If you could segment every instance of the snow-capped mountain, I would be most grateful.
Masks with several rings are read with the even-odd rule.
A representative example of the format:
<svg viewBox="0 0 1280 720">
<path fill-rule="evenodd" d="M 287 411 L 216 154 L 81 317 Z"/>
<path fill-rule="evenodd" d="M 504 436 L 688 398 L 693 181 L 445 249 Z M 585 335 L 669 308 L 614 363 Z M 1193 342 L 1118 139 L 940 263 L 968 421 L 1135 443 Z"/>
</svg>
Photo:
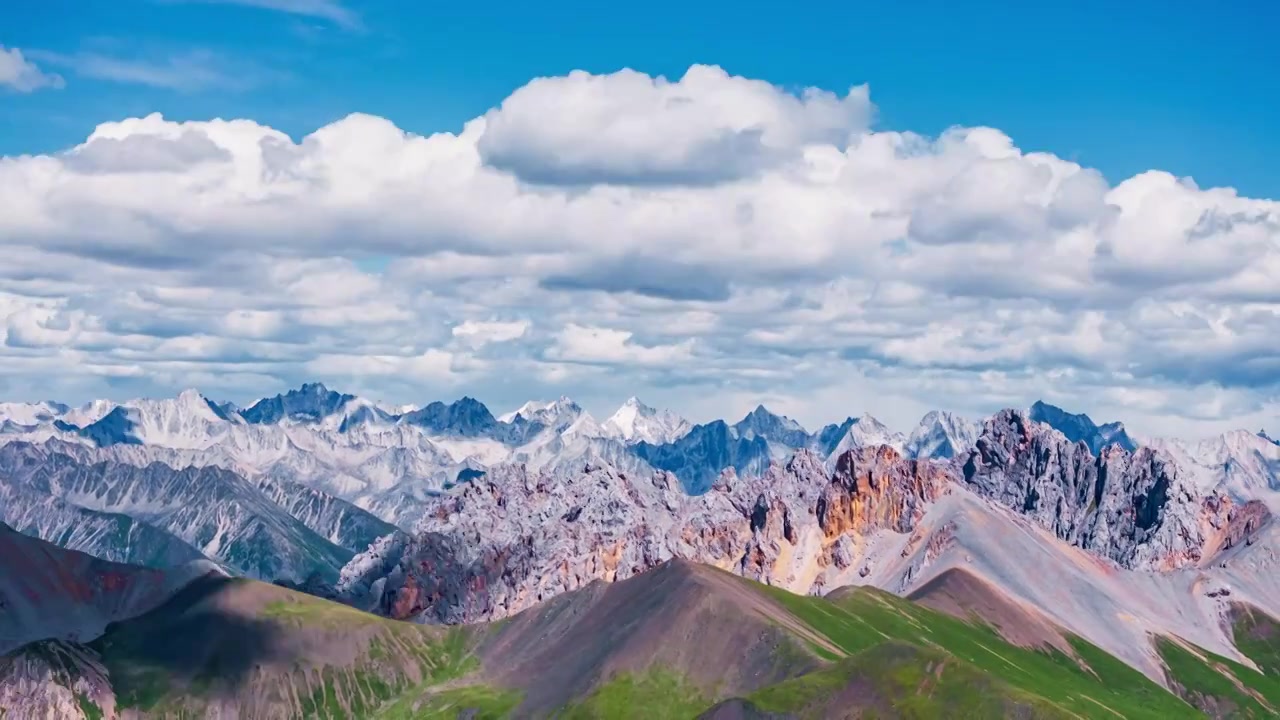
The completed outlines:
<svg viewBox="0 0 1280 720">
<path fill-rule="evenodd" d="M 974 445 L 980 433 L 982 425 L 979 421 L 971 420 L 949 412 L 941 411 L 931 411 L 925 415 L 906 441 L 904 448 L 908 456 L 920 458 L 950 458 L 966 451 Z"/>
<path fill-rule="evenodd" d="M 137 444 L 171 448 L 199 450 L 217 444 L 226 434 L 231 423 L 244 421 L 238 416 L 228 415 L 219 407 L 195 390 L 187 390 L 170 399 L 140 399 L 116 406 L 96 421 L 84 426 L 78 426 L 64 420 L 54 421 L 57 427 L 93 441 L 98 446 L 121 444 Z"/>
<path fill-rule="evenodd" d="M 1262 499 L 1280 511 L 1280 447 L 1264 438 L 1245 430 L 1236 430 L 1197 442 L 1160 438 L 1151 440 L 1149 445 L 1171 457 L 1181 470 L 1203 491 L 1219 488 L 1224 489 L 1237 499 Z"/>
<path fill-rule="evenodd" d="M 809 435 L 799 423 L 788 417 L 774 414 L 761 404 L 731 427 L 738 437 L 748 439 L 758 437 L 779 445 L 792 448 L 804 447 L 809 442 Z"/>
<path fill-rule="evenodd" d="M 321 536 L 292 513 L 304 513 L 335 539 L 352 538 L 355 550 L 364 550 L 373 539 L 394 529 L 341 501 L 321 497 L 317 492 L 278 486 L 256 486 L 238 475 L 218 467 L 175 468 L 156 462 L 142 466 L 110 461 L 87 463 L 58 450 L 65 448 L 12 443 L 0 448 L 0 467 L 6 484 L 20 490 L 55 498 L 77 508 L 130 518 L 186 543 L 199 554 L 247 576 L 269 580 L 288 579 L 301 582 L 313 574 L 333 578 L 355 552 Z M 355 527 L 346 537 L 341 531 L 344 522 Z M 38 524 L 32 517 L 21 524 Z"/>
<path fill-rule="evenodd" d="M 848 428 L 828 454 L 828 462 L 832 463 L 841 455 L 851 450 L 886 445 L 902 453 L 906 440 L 902 434 L 893 432 L 877 419 L 869 415 L 864 415 L 848 423 Z"/>
<path fill-rule="evenodd" d="M 526 403 L 516 410 L 498 418 L 499 422 L 511 423 L 518 418 L 531 423 L 537 423 L 547 427 L 563 429 L 574 422 L 584 411 L 576 402 L 566 396 L 562 396 L 556 400 L 548 402 L 531 401 Z"/>
<path fill-rule="evenodd" d="M 20 426 L 34 426 L 44 423 L 51 422 L 55 419 L 61 417 L 71 409 L 67 406 L 60 403 L 46 401 L 34 403 L 0 402 L 0 417 Z"/>
<path fill-rule="evenodd" d="M 17 441 L 58 446 L 81 463 L 109 462 L 142 467 L 158 462 L 175 469 L 220 467 L 262 491 L 282 487 L 310 489 L 404 529 L 412 527 L 442 493 L 504 464 L 523 464 L 535 471 L 576 472 L 584 467 L 609 466 L 628 473 L 672 472 L 689 494 L 706 493 L 725 471 L 752 478 L 804 448 L 832 463 L 849 450 L 886 445 L 911 458 L 949 459 L 966 453 L 975 443 L 981 424 L 943 411 L 929 412 L 906 437 L 866 414 L 809 433 L 799 423 L 759 406 L 733 425 L 720 420 L 695 426 L 671 412 L 651 408 L 632 396 L 602 424 L 570 398 L 528 403 L 498 419 L 478 400 L 467 397 L 449 403 L 436 401 L 396 414 L 388 406 L 312 383 L 252 403 L 245 409 L 212 400 L 192 389 L 171 398 L 95 402 L 74 410 L 58 403 L 0 404 L 0 444 Z M 1204 448 L 1165 444 L 1166 449 L 1211 487 L 1220 484 L 1260 489 L 1274 484 L 1270 455 L 1280 447 L 1250 433 L 1246 439 Z M 1083 440 L 1094 454 L 1111 443 L 1130 449 L 1135 445 L 1119 422 L 1099 426 L 1089 418 L 1036 402 L 1028 416 L 1053 427 L 1069 440 Z M 297 518 L 325 539 L 334 540 L 328 521 Z M 89 510 L 115 512 L 120 508 L 90 506 Z M 272 491 L 271 500 L 292 509 Z"/>
<path fill-rule="evenodd" d="M 707 492 L 725 469 L 732 468 L 742 475 L 754 476 L 762 473 L 775 458 L 775 448 L 763 437 L 752 433 L 745 438 L 722 420 L 694 426 L 688 432 L 671 443 L 651 444 L 643 441 L 632 446 L 634 453 L 655 469 L 669 471 L 679 479 L 687 493 L 695 495 Z"/>
<path fill-rule="evenodd" d="M 333 391 L 319 383 L 306 383 L 299 388 L 276 396 L 262 399 L 238 413 L 247 422 L 257 424 L 271 424 L 286 420 L 297 422 L 317 422 L 338 411 L 350 401 L 355 399 L 354 396 Z"/>
<path fill-rule="evenodd" d="M 629 443 L 644 442 L 652 444 L 663 444 L 670 443 L 686 434 L 691 427 L 689 422 L 671 411 L 654 409 L 632 396 L 609 418 L 601 425 L 606 436 L 617 438 Z"/>
<path fill-rule="evenodd" d="M 117 407 L 117 403 L 103 399 L 95 399 L 79 407 L 70 409 L 59 418 L 64 422 L 77 427 L 85 427 L 96 422 L 101 419 Z"/>
</svg>

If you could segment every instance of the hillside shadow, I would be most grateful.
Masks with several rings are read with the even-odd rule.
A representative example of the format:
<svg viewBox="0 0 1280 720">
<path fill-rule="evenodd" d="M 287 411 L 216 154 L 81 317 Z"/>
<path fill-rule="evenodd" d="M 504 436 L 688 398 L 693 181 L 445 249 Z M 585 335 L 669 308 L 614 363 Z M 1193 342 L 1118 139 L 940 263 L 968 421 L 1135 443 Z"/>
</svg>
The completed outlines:
<svg viewBox="0 0 1280 720">
<path fill-rule="evenodd" d="M 254 616 L 251 603 L 244 603 L 241 580 L 211 575 L 193 582 L 159 608 L 140 617 L 109 625 L 104 635 L 90 645 L 101 655 L 122 698 L 145 704 L 148 697 L 164 692 L 171 681 L 183 686 L 237 690 L 250 680 L 254 670 L 265 664 L 291 663 L 298 654 L 277 624 Z"/>
</svg>

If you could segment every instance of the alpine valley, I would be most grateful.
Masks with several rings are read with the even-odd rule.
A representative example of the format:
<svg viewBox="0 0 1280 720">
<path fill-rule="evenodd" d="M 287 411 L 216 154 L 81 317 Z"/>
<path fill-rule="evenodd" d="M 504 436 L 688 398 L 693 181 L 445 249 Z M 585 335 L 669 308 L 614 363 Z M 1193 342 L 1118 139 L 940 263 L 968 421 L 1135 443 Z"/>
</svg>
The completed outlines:
<svg viewBox="0 0 1280 720">
<path fill-rule="evenodd" d="M 1198 441 L 1132 437 L 1120 422 L 1103 423 L 1041 402 L 975 419 L 935 410 L 903 434 L 864 414 L 812 431 L 761 406 L 739 420 L 696 424 L 632 398 L 602 422 L 565 397 L 496 415 L 476 399 L 392 407 L 310 383 L 241 408 L 189 390 L 169 399 L 0 405 L 0 718 L 298 717 L 835 718 L 1170 718 L 1280 717 L 1280 444 L 1246 429 Z"/>
</svg>

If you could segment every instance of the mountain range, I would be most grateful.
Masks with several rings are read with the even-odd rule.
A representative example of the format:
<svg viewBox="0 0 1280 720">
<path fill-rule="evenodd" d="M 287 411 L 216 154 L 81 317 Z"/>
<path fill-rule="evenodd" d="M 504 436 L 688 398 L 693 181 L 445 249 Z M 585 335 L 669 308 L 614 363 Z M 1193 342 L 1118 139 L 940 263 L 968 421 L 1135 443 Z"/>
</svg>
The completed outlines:
<svg viewBox="0 0 1280 720">
<path fill-rule="evenodd" d="M 1236 661 L 1173 634 L 1153 635 L 1148 645 L 1166 673 L 1155 681 L 962 567 L 949 569 L 905 597 L 868 587 L 844 587 L 821 597 L 795 594 L 704 565 L 675 559 L 618 582 L 597 581 L 546 600 L 505 620 L 447 627 L 397 622 L 279 586 L 228 577 L 206 565 L 169 573 L 101 562 L 24 536 L 0 524 L 0 676 L 0 706 L 8 717 L 108 718 L 195 717 L 289 718 L 543 718 L 845 718 L 849 717 L 1130 718 L 1268 717 L 1280 708 L 1280 655 L 1270 641 L 1280 630 L 1277 620 L 1245 602 L 1224 603 L 1226 627 L 1244 652 Z M 49 600 L 68 613 L 50 613 Z M 12 620 L 37 617 L 34 626 Z"/>
<path fill-rule="evenodd" d="M 9 669 L 30 689 L 34 672 L 58 703 L 87 692 L 114 707 L 132 697 L 143 659 L 111 654 L 110 647 L 157 653 L 140 637 L 171 624 L 204 638 L 211 631 L 193 617 L 246 603 L 253 623 L 308 625 L 275 603 L 324 616 L 324 633 L 280 640 L 315 677 L 340 676 L 331 715 L 362 717 L 404 701 L 423 708 L 460 687 L 518 717 L 574 710 L 603 718 L 602 706 L 648 687 L 655 697 L 690 697 L 675 717 L 830 716 L 848 692 L 788 705 L 793 689 L 817 685 L 874 689 L 868 712 L 894 715 L 902 708 L 889 689 L 865 685 L 881 663 L 962 669 L 960 676 L 989 688 L 983 708 L 1019 716 L 1093 715 L 1020 676 L 997 672 L 952 647 L 889 634 L 895 645 L 855 662 L 870 647 L 816 626 L 837 607 L 924 613 L 902 597 L 993 630 L 1014 652 L 1081 662 L 1072 670 L 1096 675 L 1093 657 L 1172 712 L 1264 716 L 1280 706 L 1262 650 L 1280 606 L 1273 513 L 1280 484 L 1280 447 L 1264 434 L 1240 430 L 1205 440 L 1133 439 L 1119 422 L 1101 424 L 1041 402 L 978 419 L 931 411 L 909 433 L 894 432 L 869 415 L 851 416 L 813 432 L 760 406 L 738 421 L 695 424 L 632 399 L 601 423 L 569 398 L 531 403 L 498 417 L 474 398 L 390 408 L 313 383 L 242 408 L 188 390 L 173 398 L 69 407 L 60 403 L 0 404 L 0 517 L 19 552 L 94 558 L 71 565 L 90 587 L 115 588 L 123 577 L 148 577 L 147 601 L 68 614 L 96 618 L 63 632 L 37 625 Z M 664 585 L 680 598 L 693 587 L 734 593 L 693 602 L 745 607 L 798 634 L 814 657 L 786 652 L 733 664 L 708 637 L 674 656 L 640 636 L 611 640 L 592 666 L 550 670 L 543 645 L 568 658 L 611 628 L 605 617 L 630 617 L 662 638 L 667 608 L 638 599 Z M 221 712 L 309 715 L 314 682 L 277 667 L 244 677 Z M 432 686 L 432 667 L 367 649 L 370 636 L 400 648 L 442 642 L 460 665 Z M 208 712 L 185 668 L 167 668 L 177 683 L 154 712 Z M 361 636 L 356 654 L 329 659 L 316 638 L 347 622 L 383 629 Z M 1111 697 L 1106 716 L 1142 717 L 1142 703 Z M 1189 662 L 1233 677 L 1183 677 Z M 716 684 L 700 668 L 713 661 L 720 677 L 755 678 Z M 106 626 L 127 616 L 139 618 L 136 633 Z M 275 681 L 293 689 L 286 701 L 264 692 Z M 360 680 L 372 667 L 388 685 L 380 690 Z M 32 593 L 17 589 L 0 598 L 11 605 Z M 165 611 L 155 596 L 182 603 Z M 69 603 L 92 597 L 74 588 Z M 1220 685 L 1252 688 L 1234 696 Z M 1098 697 L 1082 686 L 1071 697 Z M 670 636 L 675 646 L 697 635 Z"/>
</svg>

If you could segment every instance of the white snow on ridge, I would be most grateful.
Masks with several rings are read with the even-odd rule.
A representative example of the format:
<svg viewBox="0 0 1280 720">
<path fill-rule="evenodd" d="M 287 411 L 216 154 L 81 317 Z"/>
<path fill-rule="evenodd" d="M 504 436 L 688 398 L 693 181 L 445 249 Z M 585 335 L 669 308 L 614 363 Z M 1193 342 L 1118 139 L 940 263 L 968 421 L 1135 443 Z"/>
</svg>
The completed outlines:
<svg viewBox="0 0 1280 720">
<path fill-rule="evenodd" d="M 653 444 L 663 444 L 672 442 L 687 434 L 691 427 L 688 421 L 668 410 L 658 410 L 646 405 L 633 395 L 601 426 L 605 436 L 621 439 L 629 443 L 644 441 Z"/>
<path fill-rule="evenodd" d="M 62 416 L 62 410 L 47 402 L 30 403 L 12 402 L 0 402 L 0 423 L 7 421 L 20 426 L 35 426 Z"/>
<path fill-rule="evenodd" d="M 115 409 L 120 404 L 107 400 L 100 399 L 91 401 L 78 408 L 74 408 L 63 415 L 62 420 L 72 425 L 84 427 L 98 421 Z"/>
<path fill-rule="evenodd" d="M 1262 499 L 1275 511 L 1280 511 L 1280 505 L 1275 502 L 1277 492 L 1280 492 L 1280 447 L 1249 431 L 1233 430 L 1216 437 L 1196 442 L 1163 438 L 1151 440 L 1150 446 L 1165 453 L 1174 460 L 1180 472 L 1187 473 L 1201 492 L 1207 492 L 1220 487 L 1239 500 Z"/>
<path fill-rule="evenodd" d="M 902 434 L 892 432 L 880 421 L 868 414 L 865 414 L 856 420 L 826 459 L 828 463 L 833 463 L 846 452 L 861 448 L 882 445 L 890 446 L 901 453 L 905 451 L 906 440 Z"/>
</svg>

